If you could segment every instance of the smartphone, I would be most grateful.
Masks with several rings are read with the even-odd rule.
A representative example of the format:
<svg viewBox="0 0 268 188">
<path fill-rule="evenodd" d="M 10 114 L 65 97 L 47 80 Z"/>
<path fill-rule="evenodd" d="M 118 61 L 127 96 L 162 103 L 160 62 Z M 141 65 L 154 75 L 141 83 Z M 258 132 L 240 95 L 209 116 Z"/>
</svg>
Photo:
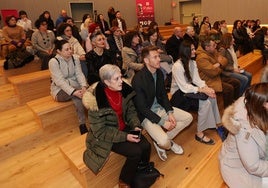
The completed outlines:
<svg viewBox="0 0 268 188">
<path fill-rule="evenodd" d="M 128 133 L 135 135 L 138 135 L 139 140 L 141 137 L 141 131 L 139 130 L 132 130 Z"/>
</svg>

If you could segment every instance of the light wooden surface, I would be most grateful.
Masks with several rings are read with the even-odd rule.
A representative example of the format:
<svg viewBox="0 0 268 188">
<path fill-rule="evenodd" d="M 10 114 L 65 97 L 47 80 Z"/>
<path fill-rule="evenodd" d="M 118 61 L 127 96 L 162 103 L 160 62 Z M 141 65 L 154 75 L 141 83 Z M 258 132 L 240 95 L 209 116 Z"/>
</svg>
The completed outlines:
<svg viewBox="0 0 268 188">
<path fill-rule="evenodd" d="M 3 84 L 5 85 L 0 85 L 0 93 L 1 91 L 0 98 L 0 112 L 11 109 L 11 108 L 15 108 L 15 107 L 19 106 L 18 98 L 15 94 L 14 88 L 12 84 Z"/>
</svg>

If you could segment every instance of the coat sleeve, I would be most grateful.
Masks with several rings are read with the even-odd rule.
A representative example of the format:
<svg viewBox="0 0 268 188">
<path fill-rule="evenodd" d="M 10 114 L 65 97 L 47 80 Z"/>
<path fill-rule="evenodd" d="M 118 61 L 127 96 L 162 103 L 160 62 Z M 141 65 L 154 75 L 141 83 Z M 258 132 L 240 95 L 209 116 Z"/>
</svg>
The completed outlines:
<svg viewBox="0 0 268 188">
<path fill-rule="evenodd" d="M 127 140 L 127 133 L 119 130 L 117 126 L 117 117 L 115 113 L 111 109 L 103 108 L 105 109 L 101 109 L 98 111 L 90 111 L 88 112 L 88 116 L 90 124 L 90 128 L 95 138 L 108 142 L 116 143 L 121 142 L 123 142 Z"/>
<path fill-rule="evenodd" d="M 136 71 L 137 71 L 143 68 L 145 66 L 141 63 L 135 62 L 133 58 L 131 58 L 131 54 L 128 53 L 125 47 L 122 50 L 122 54 L 123 64 L 128 68 L 130 68 Z M 134 58 L 134 55 L 133 56 Z"/>
<path fill-rule="evenodd" d="M 244 166 L 248 173 L 261 177 L 268 177 L 268 163 L 265 159 L 261 159 L 259 152 L 260 152 L 259 149 L 260 147 L 251 136 L 248 137 L 248 132 L 241 130 L 240 131 L 236 136 L 237 146 L 239 155 Z M 249 137 L 248 138 L 248 139 L 245 138 Z"/>
<path fill-rule="evenodd" d="M 216 69 L 211 62 L 209 57 L 203 56 L 201 57 L 197 56 L 197 63 L 199 71 L 203 72 L 206 75 L 211 78 L 218 77 L 221 73 L 222 72 L 221 68 L 217 67 Z"/>
</svg>

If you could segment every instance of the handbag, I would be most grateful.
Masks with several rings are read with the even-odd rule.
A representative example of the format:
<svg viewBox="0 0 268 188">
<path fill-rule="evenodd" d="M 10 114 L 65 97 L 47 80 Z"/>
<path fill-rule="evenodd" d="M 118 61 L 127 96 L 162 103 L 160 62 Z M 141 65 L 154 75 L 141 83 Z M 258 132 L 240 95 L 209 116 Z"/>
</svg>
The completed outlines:
<svg viewBox="0 0 268 188">
<path fill-rule="evenodd" d="M 138 166 L 137 170 L 136 175 L 133 180 L 132 183 L 131 187 L 138 188 L 148 188 L 152 185 L 153 185 L 156 180 L 161 176 L 164 177 L 164 175 L 159 172 L 154 166 L 154 162 L 150 162 L 145 165 L 141 166 Z"/>
<path fill-rule="evenodd" d="M 208 95 L 204 94 L 206 93 L 201 93 L 199 92 L 197 93 L 185 93 L 184 96 L 190 98 L 202 100 L 207 100 L 208 99 Z"/>
<path fill-rule="evenodd" d="M 17 68 L 23 67 L 26 64 L 34 60 L 34 55 L 31 54 L 31 53 L 24 49 L 18 49 L 15 51 L 11 52 L 7 55 L 6 60 L 4 63 L 4 68 L 5 70 Z"/>
</svg>

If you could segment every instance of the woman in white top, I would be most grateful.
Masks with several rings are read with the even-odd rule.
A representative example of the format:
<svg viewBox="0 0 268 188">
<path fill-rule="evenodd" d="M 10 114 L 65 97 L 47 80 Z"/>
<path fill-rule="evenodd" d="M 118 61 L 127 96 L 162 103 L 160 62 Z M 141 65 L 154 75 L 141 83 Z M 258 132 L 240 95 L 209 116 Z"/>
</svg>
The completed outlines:
<svg viewBox="0 0 268 188">
<path fill-rule="evenodd" d="M 217 104 L 216 95 L 214 90 L 206 85 L 205 81 L 200 79 L 197 66 L 195 61 L 191 59 L 195 57 L 195 50 L 194 45 L 187 41 L 183 41 L 180 48 L 180 57 L 174 64 L 172 68 L 172 73 L 171 92 L 172 96 L 171 101 L 172 106 L 182 109 L 186 111 L 193 110 L 198 110 L 198 118 L 197 131 L 195 137 L 196 140 L 202 143 L 211 145 L 215 143 L 213 139 L 209 138 L 205 135 L 203 131 L 210 128 L 216 128 L 216 124 L 217 125 L 221 124 L 221 120 Z M 205 98 L 203 99 L 190 98 L 185 96 L 186 93 L 190 93 L 195 94 L 201 93 L 205 94 Z M 218 127 L 218 132 L 222 130 L 222 125 L 220 130 Z M 223 136 L 220 135 L 224 140 Z"/>
</svg>

